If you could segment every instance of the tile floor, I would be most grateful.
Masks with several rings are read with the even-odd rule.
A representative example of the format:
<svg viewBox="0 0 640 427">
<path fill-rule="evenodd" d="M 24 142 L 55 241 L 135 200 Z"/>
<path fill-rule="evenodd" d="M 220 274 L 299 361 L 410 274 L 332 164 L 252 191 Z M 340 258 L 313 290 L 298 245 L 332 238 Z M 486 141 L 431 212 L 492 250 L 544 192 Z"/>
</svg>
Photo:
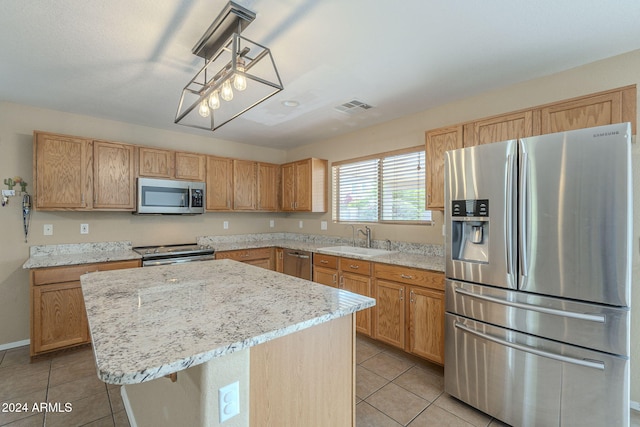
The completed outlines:
<svg viewBox="0 0 640 427">
<path fill-rule="evenodd" d="M 30 364 L 29 347 L 27 346 L 0 352 L 0 426 L 23 427 L 41 426 L 54 427 L 88 426 L 95 427 L 129 427 L 129 422 L 125 412 L 118 386 L 108 386 L 97 378 L 93 354 L 90 347 L 59 354 L 54 357 L 39 359 Z M 8 403 L 19 403 L 23 406 L 26 402 L 26 411 L 17 412 L 15 406 L 9 408 Z M 42 403 L 48 403 L 53 411 L 37 410 Z M 34 411 L 34 404 L 38 405 Z"/>
<path fill-rule="evenodd" d="M 28 346 L 0 352 L 0 426 L 21 427 L 89 426 L 94 427 L 128 427 L 129 423 L 125 412 L 118 386 L 109 386 L 99 381 L 96 375 L 92 351 L 89 347 L 30 362 Z M 422 427 L 441 426 L 458 427 L 498 427 L 504 424 L 448 396 L 443 390 L 443 368 L 434 365 L 367 338 L 358 336 L 356 350 L 356 427 L 395 427 L 399 426 Z M 18 412 L 4 405 L 18 402 L 27 405 L 27 412 Z M 55 411 L 34 411 L 33 405 L 49 402 Z M 632 411 L 631 427 L 640 427 L 640 414 Z M 65 412 L 65 403 L 70 403 L 71 411 Z"/>
</svg>

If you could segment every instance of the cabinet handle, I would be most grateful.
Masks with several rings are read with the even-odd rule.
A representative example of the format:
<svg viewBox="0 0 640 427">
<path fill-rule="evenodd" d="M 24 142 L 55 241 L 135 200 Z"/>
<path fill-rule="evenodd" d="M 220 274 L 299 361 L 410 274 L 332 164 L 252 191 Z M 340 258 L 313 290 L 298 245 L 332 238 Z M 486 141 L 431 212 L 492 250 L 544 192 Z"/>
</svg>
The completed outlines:
<svg viewBox="0 0 640 427">
<path fill-rule="evenodd" d="M 297 209 L 298 203 L 296 202 L 298 201 L 294 202 L 294 209 Z"/>
<path fill-rule="evenodd" d="M 406 279 L 413 279 L 413 277 L 414 276 L 410 275 L 401 274 L 401 278 Z"/>
<path fill-rule="evenodd" d="M 413 303 L 415 302 L 414 296 L 414 292 L 413 289 L 410 293 L 410 302 Z"/>
<path fill-rule="evenodd" d="M 337 282 L 337 273 L 334 273 L 333 276 L 333 283 L 336 284 Z"/>
<path fill-rule="evenodd" d="M 357 269 L 360 267 L 357 265 L 350 264 L 349 267 L 349 268 L 353 269 Z"/>
<path fill-rule="evenodd" d="M 399 292 L 399 300 L 402 301 L 404 300 L 404 289 L 400 289 Z"/>
<path fill-rule="evenodd" d="M 320 263 L 324 264 L 328 264 L 328 261 L 323 259 L 324 260 L 320 260 Z"/>
<path fill-rule="evenodd" d="M 339 288 L 344 288 L 344 276 L 340 276 L 339 283 Z"/>
</svg>

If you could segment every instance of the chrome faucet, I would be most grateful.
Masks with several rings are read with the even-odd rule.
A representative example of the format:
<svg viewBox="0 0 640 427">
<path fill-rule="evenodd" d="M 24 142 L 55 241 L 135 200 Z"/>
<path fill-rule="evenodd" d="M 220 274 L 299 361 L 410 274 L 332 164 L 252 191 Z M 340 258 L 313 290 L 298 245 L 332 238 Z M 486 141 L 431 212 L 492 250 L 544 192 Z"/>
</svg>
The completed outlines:
<svg viewBox="0 0 640 427">
<path fill-rule="evenodd" d="M 363 234 L 366 238 L 366 246 L 367 248 L 371 248 L 372 239 L 371 238 L 371 231 L 370 227 L 366 226 L 365 226 L 364 230 L 360 228 L 359 227 L 358 232 Z"/>
</svg>

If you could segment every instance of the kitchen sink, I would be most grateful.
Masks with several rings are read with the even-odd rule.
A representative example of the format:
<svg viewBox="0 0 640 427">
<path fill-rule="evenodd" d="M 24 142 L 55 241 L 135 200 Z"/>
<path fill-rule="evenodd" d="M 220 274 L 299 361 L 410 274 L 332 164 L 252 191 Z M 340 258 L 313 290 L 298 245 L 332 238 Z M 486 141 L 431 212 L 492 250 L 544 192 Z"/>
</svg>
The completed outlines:
<svg viewBox="0 0 640 427">
<path fill-rule="evenodd" d="M 326 247 L 318 248 L 318 250 L 326 252 L 334 253 L 338 255 L 352 256 L 355 255 L 361 257 L 371 257 L 389 254 L 396 252 L 380 249 L 364 248 L 360 247 L 344 246 L 333 246 L 331 247 Z"/>
</svg>

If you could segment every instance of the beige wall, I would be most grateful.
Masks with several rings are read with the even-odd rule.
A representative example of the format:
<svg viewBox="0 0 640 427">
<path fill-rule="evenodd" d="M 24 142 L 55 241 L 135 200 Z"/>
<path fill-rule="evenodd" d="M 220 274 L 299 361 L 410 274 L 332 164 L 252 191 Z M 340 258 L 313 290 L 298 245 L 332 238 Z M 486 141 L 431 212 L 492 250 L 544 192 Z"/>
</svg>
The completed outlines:
<svg viewBox="0 0 640 427">
<path fill-rule="evenodd" d="M 138 126 L 0 102 L 0 168 L 2 179 L 20 174 L 31 185 L 31 134 L 34 129 L 114 140 L 280 163 L 312 156 L 334 161 L 423 144 L 425 130 L 627 85 L 640 83 L 640 50 L 553 75 L 482 94 L 339 137 L 284 152 L 237 143 L 164 131 Z M 0 254 L 0 344 L 28 339 L 28 275 L 20 267 L 28 256 L 29 245 L 115 240 L 132 240 L 135 245 L 189 241 L 199 235 L 226 234 L 267 231 L 286 231 L 350 236 L 351 227 L 331 223 L 331 214 L 208 214 L 197 217 L 136 217 L 125 213 L 35 212 L 32 218 L 32 231 L 29 243 L 25 245 L 22 233 L 20 206 L 16 198 L 8 207 L 0 208 L 0 223 L 2 227 Z M 435 226 L 373 226 L 373 238 L 442 244 L 442 214 L 435 213 Z M 634 215 L 633 288 L 640 286 L 640 214 Z M 633 147 L 635 212 L 640 212 L 640 150 L 635 143 Z M 640 292 L 633 292 L 632 337 L 640 337 Z M 632 399 L 640 402 L 640 371 L 632 359 Z M 54 224 L 54 237 L 41 236 L 43 223 Z M 89 223 L 91 234 L 83 237 L 79 233 L 80 222 Z M 640 354 L 640 339 L 632 338 L 632 354 Z M 319 223 L 323 220 L 329 221 L 329 230 L 321 232 Z M 222 220 L 230 220 L 230 230 L 222 230 Z M 276 229 L 268 228 L 268 219 L 276 219 Z M 299 220 L 303 220 L 303 229 L 298 228 Z"/>
</svg>

